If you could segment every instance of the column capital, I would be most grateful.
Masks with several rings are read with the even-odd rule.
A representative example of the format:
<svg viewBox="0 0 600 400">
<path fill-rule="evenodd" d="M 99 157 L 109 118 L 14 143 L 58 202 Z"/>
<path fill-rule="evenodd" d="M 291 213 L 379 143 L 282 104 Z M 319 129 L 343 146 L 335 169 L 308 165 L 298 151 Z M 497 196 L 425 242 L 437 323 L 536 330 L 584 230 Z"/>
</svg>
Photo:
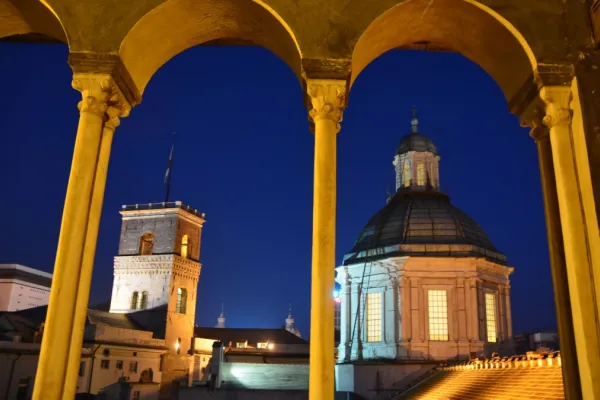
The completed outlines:
<svg viewBox="0 0 600 400">
<path fill-rule="evenodd" d="M 529 105 L 526 110 L 524 110 L 520 117 L 520 127 L 530 127 L 530 136 L 537 142 L 545 138 L 549 137 L 548 132 L 543 122 L 545 114 L 544 110 L 545 106 L 539 95 L 538 98 Z"/>
<path fill-rule="evenodd" d="M 74 74 L 97 74 L 109 76 L 118 87 L 126 100 L 132 108 L 141 102 L 141 94 L 129 72 L 123 63 L 119 55 L 115 54 L 91 53 L 76 53 L 69 53 L 68 62 L 72 69 Z"/>
<path fill-rule="evenodd" d="M 571 118 L 571 114 L 570 104 L 572 97 L 571 87 L 567 86 L 545 86 L 540 89 L 540 97 L 546 106 L 546 114 L 543 120 L 544 125 L 550 128 L 558 126 L 564 126 L 570 124 Z"/>
<path fill-rule="evenodd" d="M 338 132 L 339 130 L 339 124 L 343 118 L 343 111 L 346 105 L 346 81 L 342 80 L 318 79 L 307 79 L 307 92 L 312 107 L 309 112 L 309 117 L 312 122 L 322 119 L 328 119 L 338 124 Z"/>
<path fill-rule="evenodd" d="M 78 103 L 78 109 L 82 112 L 88 112 L 96 114 L 104 119 L 106 127 L 113 130 L 120 124 L 119 118 L 128 116 L 131 108 L 120 89 L 110 75 L 106 74 L 84 73 L 75 73 L 73 77 L 72 87 L 81 92 L 83 100 Z"/>
</svg>

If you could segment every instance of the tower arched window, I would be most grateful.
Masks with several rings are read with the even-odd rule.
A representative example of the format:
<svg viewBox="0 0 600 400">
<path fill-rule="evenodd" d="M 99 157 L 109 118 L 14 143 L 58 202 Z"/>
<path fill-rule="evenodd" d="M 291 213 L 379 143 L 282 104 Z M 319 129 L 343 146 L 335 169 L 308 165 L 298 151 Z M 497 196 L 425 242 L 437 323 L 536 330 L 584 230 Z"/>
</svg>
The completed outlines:
<svg viewBox="0 0 600 400">
<path fill-rule="evenodd" d="M 147 233 L 143 235 L 142 235 L 140 239 L 140 255 L 152 255 L 154 242 L 155 237 L 153 233 Z"/>
<path fill-rule="evenodd" d="M 187 290 L 184 288 L 179 288 L 178 287 L 177 292 L 176 312 L 182 314 L 186 314 L 187 302 Z"/>
<path fill-rule="evenodd" d="M 424 186 L 425 184 L 425 167 L 423 163 L 421 161 L 417 166 L 417 185 L 420 186 Z"/>
<path fill-rule="evenodd" d="M 138 304 L 139 294 L 137 291 L 135 291 L 132 296 L 131 303 L 131 309 L 134 310 L 138 308 Z"/>
<path fill-rule="evenodd" d="M 187 234 L 183 236 L 181 242 L 181 251 L 180 253 L 182 258 L 188 258 L 188 256 L 189 238 Z"/>
<path fill-rule="evenodd" d="M 404 186 L 407 187 L 410 185 L 410 169 L 409 162 L 405 160 L 403 170 L 404 182 Z"/>
<path fill-rule="evenodd" d="M 143 310 L 147 308 L 148 298 L 148 293 L 147 291 L 143 291 L 140 297 L 139 303 L 139 307 L 138 308 Z"/>
</svg>

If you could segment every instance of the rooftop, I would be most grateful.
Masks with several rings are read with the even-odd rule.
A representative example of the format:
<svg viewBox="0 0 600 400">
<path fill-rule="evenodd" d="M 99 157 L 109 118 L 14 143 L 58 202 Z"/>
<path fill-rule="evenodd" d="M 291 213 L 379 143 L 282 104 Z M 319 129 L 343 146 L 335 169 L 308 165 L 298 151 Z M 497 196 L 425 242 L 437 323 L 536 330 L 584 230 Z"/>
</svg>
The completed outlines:
<svg viewBox="0 0 600 400">
<path fill-rule="evenodd" d="M 238 342 L 247 341 L 249 345 L 254 346 L 261 342 L 270 342 L 278 344 L 308 344 L 307 341 L 291 333 L 284 329 L 254 328 L 225 328 L 203 327 L 196 327 L 194 330 L 194 336 L 198 338 L 218 340 L 226 344 L 230 342 L 234 343 Z"/>
<path fill-rule="evenodd" d="M 155 210 L 176 209 L 180 209 L 198 217 L 203 218 L 205 217 L 205 213 L 202 213 L 188 205 L 183 204 L 181 201 L 176 201 L 172 202 L 168 202 L 152 203 L 129 205 L 122 205 L 122 211 L 144 211 Z"/>
<path fill-rule="evenodd" d="M 17 264 L 12 264 L 0 264 L 0 278 L 9 279 L 19 279 L 38 284 L 50 287 L 52 278 L 52 274 L 36 269 Z"/>
<path fill-rule="evenodd" d="M 474 360 L 457 365 L 440 368 L 437 372 L 396 398 L 397 399 L 458 399 L 539 399 L 556 400 L 565 399 L 560 352 L 548 354 L 530 354 L 524 356 L 486 360 Z"/>
</svg>

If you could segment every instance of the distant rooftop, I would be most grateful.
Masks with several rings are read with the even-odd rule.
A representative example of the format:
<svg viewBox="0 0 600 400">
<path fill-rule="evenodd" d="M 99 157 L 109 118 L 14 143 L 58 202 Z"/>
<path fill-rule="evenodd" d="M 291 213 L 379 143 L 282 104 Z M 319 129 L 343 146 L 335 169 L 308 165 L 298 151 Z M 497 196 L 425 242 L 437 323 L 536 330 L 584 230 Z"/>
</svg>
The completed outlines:
<svg viewBox="0 0 600 400">
<path fill-rule="evenodd" d="M 44 286 L 50 287 L 52 279 L 52 274 L 43 271 L 17 264 L 0 264 L 0 278 L 7 279 L 18 279 Z"/>
<path fill-rule="evenodd" d="M 178 208 L 201 218 L 205 218 L 205 213 L 202 213 L 197 210 L 192 208 L 188 205 L 183 204 L 181 201 L 176 201 L 172 202 L 168 202 L 152 203 L 129 205 L 122 205 L 122 211 L 154 210 L 167 209 Z"/>
</svg>

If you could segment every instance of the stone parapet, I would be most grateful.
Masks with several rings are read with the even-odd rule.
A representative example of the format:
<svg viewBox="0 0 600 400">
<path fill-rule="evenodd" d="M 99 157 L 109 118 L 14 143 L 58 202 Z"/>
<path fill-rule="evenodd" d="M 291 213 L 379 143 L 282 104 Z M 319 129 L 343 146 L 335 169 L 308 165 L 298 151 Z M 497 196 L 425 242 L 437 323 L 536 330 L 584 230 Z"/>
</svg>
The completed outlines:
<svg viewBox="0 0 600 400">
<path fill-rule="evenodd" d="M 525 355 L 506 357 L 500 357 L 488 359 L 473 359 L 469 361 L 458 364 L 450 365 L 438 368 L 444 371 L 458 371 L 467 370 L 490 369 L 526 368 L 533 368 L 556 367 L 560 368 L 562 365 L 560 352 L 548 353 L 543 353 L 529 352 Z"/>
</svg>

